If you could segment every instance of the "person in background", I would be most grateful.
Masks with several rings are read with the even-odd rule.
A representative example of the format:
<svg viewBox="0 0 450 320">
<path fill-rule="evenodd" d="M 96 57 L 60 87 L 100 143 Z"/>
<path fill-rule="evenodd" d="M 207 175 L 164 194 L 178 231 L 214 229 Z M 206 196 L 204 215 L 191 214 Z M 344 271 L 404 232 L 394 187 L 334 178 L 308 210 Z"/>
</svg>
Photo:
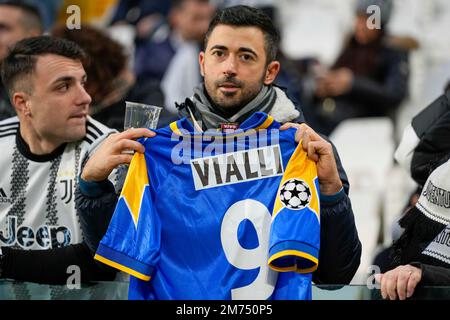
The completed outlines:
<svg viewBox="0 0 450 320">
<path fill-rule="evenodd" d="M 149 0 L 119 0 L 111 20 L 111 25 L 118 24 L 122 24 L 126 23 L 136 25 L 138 29 L 143 28 L 138 24 L 147 24 L 145 20 L 155 14 L 163 16 L 167 15 L 170 9 L 171 5 L 171 1 Z"/>
<path fill-rule="evenodd" d="M 197 62 L 198 56 L 203 38 L 214 10 L 214 8 L 209 0 L 173 0 L 171 8 L 168 15 L 168 25 L 165 27 L 170 27 L 170 31 L 164 33 L 156 31 L 153 37 L 145 41 L 138 42 L 136 47 L 135 62 L 135 67 L 138 78 L 144 81 L 150 78 L 157 78 L 161 83 L 161 88 L 164 93 L 165 99 L 165 107 L 175 115 L 177 111 L 174 106 L 174 102 L 179 102 L 192 93 L 193 88 L 201 82 L 201 77 Z M 150 60 L 149 57 L 155 57 Z"/>
<path fill-rule="evenodd" d="M 44 36 L 39 36 L 20 40 L 4 59 L 1 69 L 2 80 L 17 113 L 16 117 L 9 118 L 0 122 L 0 146 L 2 153 L 0 164 L 2 171 L 0 178 L 1 197 L 0 206 L 0 224 L 1 228 L 0 237 L 0 277 L 47 284 L 67 284 L 68 266 L 79 266 L 81 283 L 96 280 L 113 280 L 116 272 L 94 262 L 88 244 L 90 239 L 82 233 L 83 217 L 78 216 L 75 208 L 74 191 L 77 187 L 82 165 L 99 144 L 114 131 L 89 117 L 88 110 L 91 98 L 85 89 L 87 77 L 81 61 L 86 57 L 80 46 L 70 41 Z"/>
<path fill-rule="evenodd" d="M 12 46 L 17 42 L 25 38 L 40 35 L 43 33 L 43 26 L 41 17 L 39 11 L 34 6 L 16 1 L 5 1 L 0 3 L 0 62 L 4 60 Z M 7 92 L 2 83 L 0 86 L 0 121 L 15 115 L 15 111 L 10 102 Z"/>
<path fill-rule="evenodd" d="M 389 271 L 375 276 L 381 287 L 382 298 L 393 300 L 398 299 L 402 300 L 412 297 L 418 285 L 450 285 L 450 247 L 449 243 L 450 235 L 450 160 L 448 160 L 433 171 L 427 180 L 417 202 L 400 220 L 399 225 L 405 229 L 401 236 L 393 245 L 392 252 L 391 267 Z"/>
<path fill-rule="evenodd" d="M 402 212 L 401 217 L 406 216 L 410 209 L 415 206 L 424 188 L 424 186 L 431 173 L 437 168 L 450 159 L 450 88 L 448 84 L 442 94 L 427 106 L 412 119 L 411 123 L 405 127 L 401 141 L 394 154 L 395 159 L 410 175 L 417 184 L 416 188 L 409 197 L 405 208 Z M 388 246 L 376 255 L 374 260 L 374 264 L 380 267 L 381 272 L 389 271 L 392 267 L 393 246 Z M 398 239 L 404 230 L 400 226 L 396 220 L 392 227 L 394 240 Z"/>
<path fill-rule="evenodd" d="M 324 68 L 320 63 L 312 64 L 310 68 L 316 84 L 309 90 L 304 89 L 302 101 L 306 119 L 310 125 L 325 134 L 330 134 L 339 123 L 346 119 L 361 117 L 394 117 L 397 108 L 407 94 L 409 74 L 408 52 L 391 47 L 386 44 L 385 26 L 388 22 L 392 5 L 392 1 L 374 1 L 358 0 L 353 33 L 334 64 L 330 69 Z M 369 15 L 366 10 L 370 4 L 377 4 L 380 9 L 380 28 L 368 29 L 367 22 Z"/>
</svg>

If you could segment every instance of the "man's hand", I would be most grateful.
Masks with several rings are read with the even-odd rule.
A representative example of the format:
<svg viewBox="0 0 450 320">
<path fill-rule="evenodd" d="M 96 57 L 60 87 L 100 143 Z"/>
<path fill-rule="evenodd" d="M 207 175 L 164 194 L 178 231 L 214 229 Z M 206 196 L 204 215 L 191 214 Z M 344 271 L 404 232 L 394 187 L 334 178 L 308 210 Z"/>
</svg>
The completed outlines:
<svg viewBox="0 0 450 320">
<path fill-rule="evenodd" d="M 281 126 L 280 130 L 285 130 L 289 128 L 296 128 L 297 130 L 295 137 L 296 142 L 302 141 L 302 148 L 308 153 L 308 158 L 316 162 L 320 189 L 320 192 L 325 195 L 333 195 L 341 190 L 342 186 L 333 152 L 332 145 L 321 137 L 313 130 L 305 124 L 287 123 Z"/>
<path fill-rule="evenodd" d="M 123 152 L 132 150 L 138 152 L 143 153 L 145 150 L 144 146 L 140 143 L 134 140 L 141 137 L 153 137 L 157 134 L 147 129 L 143 128 L 133 128 L 120 133 L 111 134 L 108 138 L 106 138 L 85 165 L 81 174 L 81 178 L 86 181 L 100 181 L 105 180 L 118 165 L 130 163 L 133 155 L 128 153 L 129 154 Z"/>
<path fill-rule="evenodd" d="M 421 281 L 422 277 L 422 270 L 418 268 L 411 265 L 403 265 L 398 267 L 383 274 L 375 274 L 375 280 L 381 284 L 381 292 L 383 299 L 387 299 L 394 300 L 398 297 L 401 301 L 412 296 L 417 285 Z"/>
</svg>

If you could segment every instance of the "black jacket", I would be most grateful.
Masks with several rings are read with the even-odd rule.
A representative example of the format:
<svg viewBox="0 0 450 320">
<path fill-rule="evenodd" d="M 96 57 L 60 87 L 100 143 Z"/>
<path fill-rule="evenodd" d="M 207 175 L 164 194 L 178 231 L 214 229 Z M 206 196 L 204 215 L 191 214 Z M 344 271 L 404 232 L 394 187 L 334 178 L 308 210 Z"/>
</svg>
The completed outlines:
<svg viewBox="0 0 450 320">
<path fill-rule="evenodd" d="M 411 175 L 416 182 L 420 185 L 424 185 L 426 180 L 433 170 L 449 159 L 450 155 L 450 90 L 447 93 L 442 95 L 434 101 L 420 113 L 414 117 L 411 124 L 413 128 L 420 140 L 415 149 L 412 156 L 411 167 Z"/>
<path fill-rule="evenodd" d="M 7 278 L 19 281 L 23 281 L 55 285 L 66 285 L 70 275 L 69 266 L 76 266 L 80 268 L 80 279 L 81 283 L 88 283 L 94 281 L 110 281 L 114 280 L 117 272 L 116 270 L 94 260 L 91 252 L 85 242 L 77 244 L 73 244 L 65 247 L 57 248 L 50 250 L 23 250 L 6 247 L 2 248 L 1 266 L 0 270 L 1 278 Z"/>
<path fill-rule="evenodd" d="M 421 268 L 422 272 L 422 278 L 420 284 L 423 285 L 435 285 L 435 286 L 439 285 L 444 286 L 442 285 L 449 286 L 450 284 L 450 269 L 446 267 L 420 263 L 414 262 L 416 263 L 410 263 L 414 266 Z"/>
</svg>

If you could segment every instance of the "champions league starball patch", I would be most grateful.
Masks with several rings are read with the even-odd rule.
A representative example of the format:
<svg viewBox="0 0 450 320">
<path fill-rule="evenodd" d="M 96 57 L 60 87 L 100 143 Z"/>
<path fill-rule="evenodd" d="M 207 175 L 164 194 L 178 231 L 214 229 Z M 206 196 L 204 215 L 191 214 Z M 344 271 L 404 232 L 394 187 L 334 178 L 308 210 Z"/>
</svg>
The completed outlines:
<svg viewBox="0 0 450 320">
<path fill-rule="evenodd" d="M 289 180 L 284 183 L 280 190 L 279 196 L 281 201 L 284 206 L 290 209 L 296 210 L 300 210 L 306 207 L 309 203 L 311 199 L 311 190 L 309 186 L 305 181 L 295 178 Z"/>
</svg>

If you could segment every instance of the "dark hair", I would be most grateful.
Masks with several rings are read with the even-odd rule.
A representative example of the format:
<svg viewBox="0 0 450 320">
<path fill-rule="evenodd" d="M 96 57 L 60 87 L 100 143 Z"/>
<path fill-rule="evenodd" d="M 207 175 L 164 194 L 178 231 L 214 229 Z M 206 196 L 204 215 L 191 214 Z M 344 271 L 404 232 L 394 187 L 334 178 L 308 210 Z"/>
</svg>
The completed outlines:
<svg viewBox="0 0 450 320">
<path fill-rule="evenodd" d="M 41 34 L 44 28 L 43 26 L 42 17 L 37 7 L 22 1 L 3 1 L 5 2 L 0 2 L 0 6 L 9 6 L 17 9 L 21 11 L 24 16 L 20 24 L 27 30 L 38 30 Z"/>
<path fill-rule="evenodd" d="M 63 39 L 46 36 L 39 36 L 24 39 L 16 43 L 15 45 L 8 55 L 3 61 L 1 67 L 1 76 L 3 83 L 11 97 L 14 92 L 16 83 L 23 78 L 32 74 L 35 70 L 35 65 L 38 57 L 47 54 L 53 54 L 81 61 L 85 58 L 85 52 L 76 44 L 74 42 Z"/>
<path fill-rule="evenodd" d="M 268 63 L 276 59 L 280 37 L 278 32 L 269 16 L 267 15 L 260 9 L 242 5 L 222 9 L 216 12 L 210 23 L 207 31 L 205 35 L 204 46 L 206 49 L 209 38 L 212 32 L 217 25 L 227 25 L 241 27 L 249 26 L 250 27 L 257 27 L 263 32 L 265 40 L 265 46 L 267 61 Z"/>
<path fill-rule="evenodd" d="M 86 91 L 91 95 L 94 104 L 98 103 L 114 90 L 115 82 L 119 75 L 127 66 L 127 58 L 124 47 L 119 43 L 114 40 L 105 33 L 97 28 L 86 25 L 82 25 L 81 29 L 76 29 L 70 30 L 64 25 L 55 26 L 51 31 L 52 35 L 73 41 L 81 47 L 87 55 L 87 59 L 83 60 L 83 64 L 89 80 L 86 85 Z"/>
</svg>

